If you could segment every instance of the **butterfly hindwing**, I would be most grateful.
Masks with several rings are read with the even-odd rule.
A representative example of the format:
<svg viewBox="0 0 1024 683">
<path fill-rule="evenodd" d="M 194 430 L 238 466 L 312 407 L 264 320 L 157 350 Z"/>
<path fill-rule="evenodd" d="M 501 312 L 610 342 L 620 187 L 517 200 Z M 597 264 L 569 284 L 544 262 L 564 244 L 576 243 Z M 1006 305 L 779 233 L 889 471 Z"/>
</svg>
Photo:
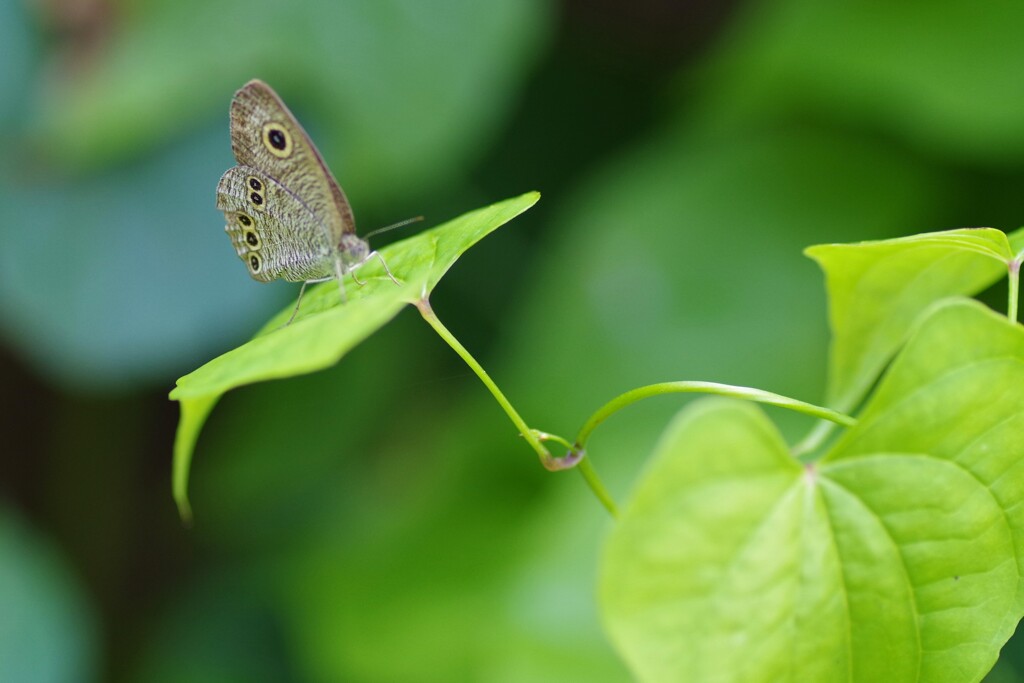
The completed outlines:
<svg viewBox="0 0 1024 683">
<path fill-rule="evenodd" d="M 242 165 L 230 168 L 221 178 L 217 188 L 217 208 L 225 213 L 227 231 L 238 255 L 246 264 L 253 279 L 266 282 L 279 278 L 295 282 L 327 278 L 333 275 L 336 249 L 322 225 L 305 203 L 277 181 L 256 168 Z"/>
<path fill-rule="evenodd" d="M 328 233 L 328 238 L 336 245 L 341 243 L 341 235 L 355 232 L 354 219 L 348 201 L 312 141 L 286 106 L 271 88 L 259 80 L 252 80 L 235 94 L 230 107 L 230 125 L 232 149 L 239 164 L 258 169 L 302 199 L 310 212 Z"/>
</svg>

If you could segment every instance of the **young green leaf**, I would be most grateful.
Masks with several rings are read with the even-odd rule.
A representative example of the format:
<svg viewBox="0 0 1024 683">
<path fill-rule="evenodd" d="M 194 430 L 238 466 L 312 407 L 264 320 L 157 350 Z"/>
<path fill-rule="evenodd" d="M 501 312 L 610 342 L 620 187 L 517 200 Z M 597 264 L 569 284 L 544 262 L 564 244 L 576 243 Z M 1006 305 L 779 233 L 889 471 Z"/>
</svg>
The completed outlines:
<svg viewBox="0 0 1024 683">
<path fill-rule="evenodd" d="M 322 369 L 337 362 L 351 349 L 393 318 L 404 304 L 413 303 L 426 296 L 465 250 L 497 228 L 532 206 L 540 198 L 538 193 L 532 192 L 466 214 L 428 231 L 381 249 L 381 254 L 391 270 L 404 284 L 397 286 L 385 275 L 381 264 L 374 259 L 359 270 L 358 276 L 367 283 L 363 288 L 348 284 L 348 302 L 341 305 L 336 281 L 326 282 L 310 289 L 293 324 L 285 326 L 294 306 L 282 310 L 251 341 L 216 358 L 179 380 L 169 398 L 181 402 L 181 413 L 174 450 L 173 491 L 182 517 L 188 519 L 191 513 L 187 497 L 187 483 L 193 449 L 203 424 L 221 395 L 233 388 L 260 381 L 289 377 Z"/>
<path fill-rule="evenodd" d="M 757 407 L 720 399 L 705 400 L 685 409 L 666 432 L 605 548 L 600 594 L 609 631 L 640 681 L 942 681 L 978 681 L 991 666 L 1024 610 L 1021 587 L 1024 520 L 1024 329 L 975 303 L 951 299 L 936 306 L 916 328 L 869 403 L 860 422 L 819 463 L 803 466 L 790 456 L 778 432 Z"/>
<path fill-rule="evenodd" d="M 991 284 L 1007 272 L 1007 264 L 1015 256 L 1006 235 L 992 227 L 930 233 L 888 240 L 848 244 L 813 245 L 804 252 L 820 264 L 826 275 L 832 336 L 826 404 L 839 410 L 850 411 L 856 406 L 903 342 L 913 322 L 922 311 L 937 300 L 950 296 L 974 294 Z"/>
</svg>

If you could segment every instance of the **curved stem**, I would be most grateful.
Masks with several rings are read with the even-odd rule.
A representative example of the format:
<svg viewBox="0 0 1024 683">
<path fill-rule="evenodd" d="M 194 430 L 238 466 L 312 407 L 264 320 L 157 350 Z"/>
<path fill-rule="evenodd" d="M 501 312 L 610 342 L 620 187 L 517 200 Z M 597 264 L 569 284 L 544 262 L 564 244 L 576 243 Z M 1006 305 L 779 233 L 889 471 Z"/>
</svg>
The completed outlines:
<svg viewBox="0 0 1024 683">
<path fill-rule="evenodd" d="M 562 436 L 552 434 L 531 428 L 531 430 L 538 440 L 542 442 L 553 441 L 563 446 L 568 450 L 572 450 L 575 446 Z"/>
<path fill-rule="evenodd" d="M 601 503 L 614 517 L 618 516 L 616 504 L 598 476 L 590 461 L 586 458 L 585 444 L 595 428 L 614 413 L 631 404 L 648 397 L 674 393 L 708 393 L 749 400 L 785 408 L 849 427 L 857 424 L 855 419 L 839 412 L 769 392 L 750 388 L 709 382 L 689 381 L 666 382 L 637 388 L 620 395 L 603 406 L 591 416 L 581 429 L 574 444 L 569 444 L 561 437 L 530 428 L 479 363 L 447 328 L 439 320 L 425 296 L 415 303 L 422 316 L 441 338 L 463 359 L 489 390 L 523 437 L 538 455 L 545 468 L 555 471 L 576 467 L 587 484 Z M 548 440 L 570 446 L 565 456 L 553 457 L 544 444 Z"/>
<path fill-rule="evenodd" d="M 591 416 L 581 429 L 576 441 L 577 448 L 583 449 L 592 431 L 606 419 L 619 410 L 642 399 L 654 396 L 673 393 L 706 393 L 733 397 L 790 409 L 813 417 L 817 417 L 848 427 L 856 425 L 856 419 L 833 410 L 800 401 L 780 395 L 756 389 L 710 382 L 692 381 L 678 381 L 654 384 L 638 388 L 622 394 L 606 404 Z"/>
<path fill-rule="evenodd" d="M 584 457 L 586 451 L 578 450 L 582 459 L 579 462 L 577 469 L 583 477 L 588 486 L 612 517 L 617 519 L 619 515 L 617 506 L 611 495 L 604 486 L 593 467 L 591 461 Z"/>
<path fill-rule="evenodd" d="M 813 427 L 807 435 L 793 446 L 791 450 L 794 456 L 800 457 L 817 449 L 831 433 L 836 423 L 829 421 L 821 420 Z"/>
<path fill-rule="evenodd" d="M 485 370 L 459 341 L 439 320 L 431 307 L 428 299 L 424 297 L 419 300 L 416 305 L 422 316 L 444 340 L 466 363 L 487 387 L 519 431 L 521 435 L 536 452 L 543 463 L 554 458 L 538 437 L 536 432 L 530 428 L 514 408 Z"/>
<path fill-rule="evenodd" d="M 535 451 L 540 459 L 543 466 L 550 471 L 558 471 L 578 467 L 584 479 L 595 495 L 608 511 L 614 516 L 617 512 L 614 503 L 590 463 L 583 461 L 584 450 L 570 448 L 564 457 L 554 457 L 542 443 L 546 440 L 553 440 L 563 443 L 569 443 L 564 439 L 532 429 L 527 424 L 514 408 L 485 370 L 449 330 L 443 325 L 434 312 L 425 295 L 415 303 L 422 316 L 435 331 L 463 360 L 485 385 L 516 427 L 520 434 Z"/>
</svg>

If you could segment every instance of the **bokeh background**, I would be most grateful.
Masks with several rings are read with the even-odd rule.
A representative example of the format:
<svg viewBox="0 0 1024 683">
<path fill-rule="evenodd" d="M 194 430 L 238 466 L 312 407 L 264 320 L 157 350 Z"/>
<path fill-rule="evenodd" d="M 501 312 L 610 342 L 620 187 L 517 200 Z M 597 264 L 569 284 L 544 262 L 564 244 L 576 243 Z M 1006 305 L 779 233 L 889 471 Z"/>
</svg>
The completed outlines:
<svg viewBox="0 0 1024 683">
<path fill-rule="evenodd" d="M 243 341 L 296 294 L 296 285 L 254 283 L 234 255 L 213 202 L 216 180 L 232 164 L 226 114 L 232 92 L 253 76 L 271 82 L 302 120 L 348 193 L 363 231 L 423 213 L 428 227 L 482 205 L 537 188 L 541 204 L 467 253 L 432 296 L 436 312 L 485 365 L 532 425 L 571 437 L 591 412 L 620 391 L 659 380 L 702 379 L 750 385 L 816 402 L 822 398 L 828 329 L 821 277 L 800 249 L 812 243 L 869 239 L 964 226 L 1019 227 L 1024 164 L 1024 5 L 1019 2 L 819 0 L 350 0 L 280 3 L 264 0 L 0 0 L 0 478 L 0 681 L 622 681 L 630 679 L 602 634 L 594 591 L 601 540 L 611 522 L 575 473 L 547 474 L 479 383 L 410 308 L 329 372 L 235 390 L 220 402 L 200 439 L 193 470 L 194 527 L 180 525 L 170 495 L 170 455 L 178 407 L 165 398 L 177 377 Z M 633 407 L 602 427 L 591 442 L 591 457 L 621 500 L 669 416 L 686 401 L 676 396 Z M 1012 640 L 992 680 L 1015 680 L 1024 669 L 1024 646 Z M 773 413 L 793 440 L 811 425 L 799 417 Z"/>
</svg>

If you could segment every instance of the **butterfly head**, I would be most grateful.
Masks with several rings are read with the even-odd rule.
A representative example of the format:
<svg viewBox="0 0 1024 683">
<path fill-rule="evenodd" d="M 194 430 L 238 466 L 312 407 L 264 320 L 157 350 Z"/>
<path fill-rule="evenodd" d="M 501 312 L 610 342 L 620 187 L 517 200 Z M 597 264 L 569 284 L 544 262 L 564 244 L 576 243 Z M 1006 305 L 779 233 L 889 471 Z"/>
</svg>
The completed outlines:
<svg viewBox="0 0 1024 683">
<path fill-rule="evenodd" d="M 338 245 L 342 261 L 347 269 L 356 266 L 364 262 L 367 258 L 370 252 L 369 244 L 363 239 L 351 232 L 347 232 L 342 234 Z"/>
</svg>

